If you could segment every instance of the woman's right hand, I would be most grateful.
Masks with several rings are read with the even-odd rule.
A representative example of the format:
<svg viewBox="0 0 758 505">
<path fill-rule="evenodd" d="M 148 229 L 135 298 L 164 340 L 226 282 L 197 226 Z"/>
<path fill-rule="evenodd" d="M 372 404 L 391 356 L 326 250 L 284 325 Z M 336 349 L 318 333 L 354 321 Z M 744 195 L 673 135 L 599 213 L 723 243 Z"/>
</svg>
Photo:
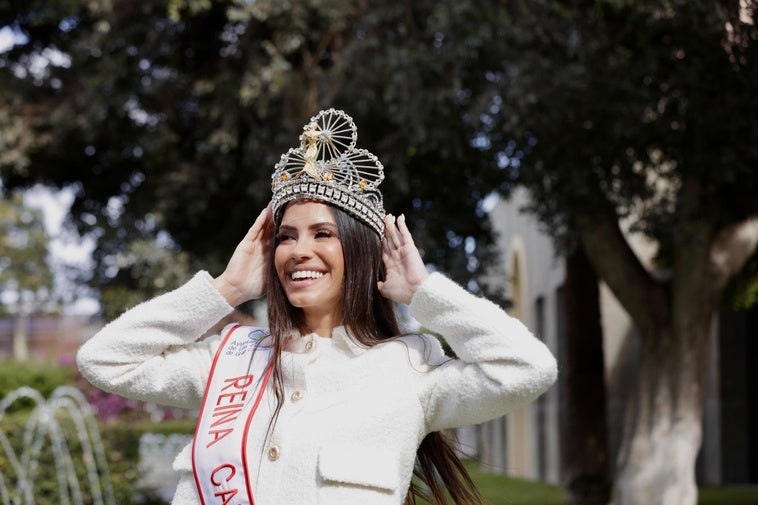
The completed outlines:
<svg viewBox="0 0 758 505">
<path fill-rule="evenodd" d="M 271 237 L 274 225 L 270 204 L 259 215 L 243 239 L 237 246 L 223 273 L 212 281 L 213 285 L 224 297 L 231 306 L 235 306 L 252 299 L 260 298 L 264 294 L 268 272 L 271 250 Z"/>
<path fill-rule="evenodd" d="M 411 234 L 407 226 L 404 214 L 397 219 L 389 213 L 385 218 L 385 239 L 383 243 L 383 259 L 386 271 L 385 280 L 378 282 L 378 289 L 383 296 L 391 301 L 409 304 L 418 288 L 429 275 Z"/>
</svg>

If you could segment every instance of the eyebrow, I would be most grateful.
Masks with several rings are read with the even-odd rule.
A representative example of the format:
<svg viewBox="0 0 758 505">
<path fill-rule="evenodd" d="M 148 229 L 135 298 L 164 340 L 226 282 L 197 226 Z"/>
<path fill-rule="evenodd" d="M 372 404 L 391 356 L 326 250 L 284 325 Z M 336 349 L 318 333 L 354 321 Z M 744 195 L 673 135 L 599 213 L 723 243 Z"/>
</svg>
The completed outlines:
<svg viewBox="0 0 758 505">
<path fill-rule="evenodd" d="M 320 222 L 311 224 L 306 228 L 311 229 L 315 229 L 319 228 L 328 227 L 335 229 L 337 229 L 336 223 L 330 222 Z M 279 229 L 291 230 L 296 231 L 297 227 L 290 225 L 284 224 L 279 225 Z"/>
</svg>

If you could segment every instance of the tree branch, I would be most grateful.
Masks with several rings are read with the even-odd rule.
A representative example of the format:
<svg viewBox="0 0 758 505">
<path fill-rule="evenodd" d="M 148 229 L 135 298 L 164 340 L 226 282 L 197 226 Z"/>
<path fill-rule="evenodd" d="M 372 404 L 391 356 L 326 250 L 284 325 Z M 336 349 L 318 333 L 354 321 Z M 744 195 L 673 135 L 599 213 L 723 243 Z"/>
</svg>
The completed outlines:
<svg viewBox="0 0 758 505">
<path fill-rule="evenodd" d="M 669 306 L 665 291 L 665 285 L 655 279 L 639 260 L 621 231 L 614 212 L 598 212 L 592 216 L 581 216 L 577 218 L 580 238 L 589 258 L 596 270 L 644 334 L 651 334 L 650 330 L 664 323 L 667 317 Z"/>
<path fill-rule="evenodd" d="M 732 224 L 719 231 L 714 238 L 710 252 L 710 261 L 718 277 L 717 281 L 724 287 L 733 277 L 739 273 L 758 246 L 758 215 L 744 221 Z"/>
</svg>

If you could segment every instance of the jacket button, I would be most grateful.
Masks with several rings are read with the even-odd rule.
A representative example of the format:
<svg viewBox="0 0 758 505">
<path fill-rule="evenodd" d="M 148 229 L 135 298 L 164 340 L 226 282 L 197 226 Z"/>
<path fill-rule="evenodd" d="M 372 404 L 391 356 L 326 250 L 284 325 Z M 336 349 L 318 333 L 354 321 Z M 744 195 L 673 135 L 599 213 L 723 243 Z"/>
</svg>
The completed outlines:
<svg viewBox="0 0 758 505">
<path fill-rule="evenodd" d="M 310 351 L 313 347 L 313 343 L 312 340 L 309 340 L 305 345 L 305 349 L 306 351 Z"/>
<path fill-rule="evenodd" d="M 303 392 L 299 390 L 295 391 L 294 391 L 291 396 L 291 401 L 293 402 L 297 402 L 302 399 L 303 395 Z"/>
<path fill-rule="evenodd" d="M 280 450 L 278 446 L 274 445 L 269 448 L 268 453 L 268 459 L 271 461 L 275 461 L 279 459 L 280 455 Z"/>
</svg>

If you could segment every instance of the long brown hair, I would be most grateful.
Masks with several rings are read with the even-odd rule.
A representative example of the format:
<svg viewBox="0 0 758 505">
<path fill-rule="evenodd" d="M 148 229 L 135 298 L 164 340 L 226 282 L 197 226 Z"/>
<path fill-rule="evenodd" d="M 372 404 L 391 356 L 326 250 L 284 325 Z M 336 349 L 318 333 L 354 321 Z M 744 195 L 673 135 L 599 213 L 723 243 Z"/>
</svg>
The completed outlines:
<svg viewBox="0 0 758 505">
<path fill-rule="evenodd" d="M 359 344 L 369 347 L 386 340 L 398 337 L 400 332 L 393 303 L 378 292 L 377 282 L 384 279 L 385 272 L 380 239 L 373 230 L 337 207 L 327 204 L 334 216 L 345 263 L 345 275 L 343 287 L 343 323 L 349 336 Z M 447 505 L 449 496 L 454 504 L 473 505 L 483 504 L 482 498 L 456 453 L 451 442 L 441 432 L 431 432 L 423 439 L 417 451 L 414 475 L 423 485 L 413 482 L 406 498 L 406 504 L 415 504 L 418 497 L 439 505 Z M 272 251 L 272 258 L 267 278 L 267 296 L 269 325 L 272 338 L 273 386 L 277 404 L 269 429 L 273 427 L 283 402 L 284 390 L 281 366 L 281 355 L 292 330 L 304 331 L 304 318 L 302 310 L 290 304 L 284 292 L 275 269 Z M 275 216 L 275 230 L 271 251 L 277 247 L 276 237 L 286 205 Z"/>
</svg>

